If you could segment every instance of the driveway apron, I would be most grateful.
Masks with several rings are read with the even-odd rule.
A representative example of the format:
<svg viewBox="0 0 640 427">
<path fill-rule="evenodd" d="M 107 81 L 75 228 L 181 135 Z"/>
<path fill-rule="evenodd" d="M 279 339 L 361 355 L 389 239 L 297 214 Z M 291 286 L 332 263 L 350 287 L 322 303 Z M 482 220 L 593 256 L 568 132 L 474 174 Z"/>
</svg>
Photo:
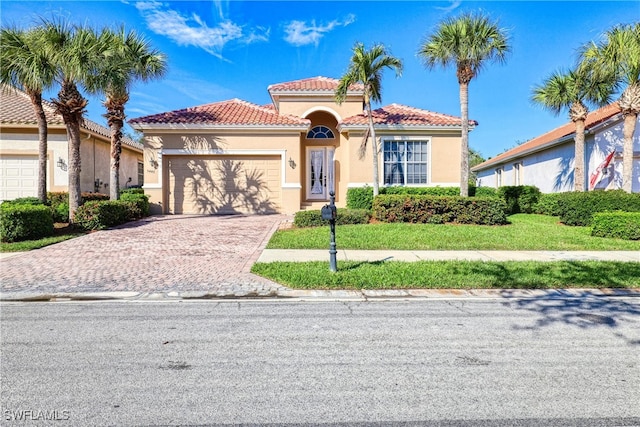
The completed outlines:
<svg viewBox="0 0 640 427">
<path fill-rule="evenodd" d="M 283 288 L 279 285 L 250 273 L 251 265 L 256 261 L 271 235 L 286 217 L 282 215 L 254 215 L 212 216 L 179 215 L 175 216 L 154 216 L 116 228 L 97 232 L 2 260 L 0 272 L 0 292 L 51 292 L 62 293 L 129 291 L 140 292 L 172 292 L 205 291 L 234 294 L 245 291 L 260 294 Z"/>
</svg>

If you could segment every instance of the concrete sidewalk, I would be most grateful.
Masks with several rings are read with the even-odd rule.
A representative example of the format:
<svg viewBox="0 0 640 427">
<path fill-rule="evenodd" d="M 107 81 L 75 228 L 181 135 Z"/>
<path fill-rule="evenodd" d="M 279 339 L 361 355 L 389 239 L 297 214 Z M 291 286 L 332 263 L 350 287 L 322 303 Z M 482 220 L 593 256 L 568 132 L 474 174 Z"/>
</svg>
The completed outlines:
<svg viewBox="0 0 640 427">
<path fill-rule="evenodd" d="M 356 261 L 365 262 L 388 261 L 402 261 L 406 262 L 425 261 L 461 260 L 482 261 L 614 261 L 640 262 L 640 253 L 635 251 L 476 251 L 412 251 L 390 250 L 349 250 L 339 249 L 337 255 L 338 261 Z M 329 261 L 329 250 L 264 249 L 257 261 L 266 263 L 281 261 L 299 262 L 308 261 Z"/>
</svg>

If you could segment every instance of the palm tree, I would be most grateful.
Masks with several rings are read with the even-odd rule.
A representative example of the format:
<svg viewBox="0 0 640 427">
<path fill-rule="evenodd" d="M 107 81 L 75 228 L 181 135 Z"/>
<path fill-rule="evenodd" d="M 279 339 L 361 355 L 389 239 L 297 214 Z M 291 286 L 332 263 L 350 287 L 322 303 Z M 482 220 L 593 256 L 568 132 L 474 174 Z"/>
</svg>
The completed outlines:
<svg viewBox="0 0 640 427">
<path fill-rule="evenodd" d="M 118 31 L 104 29 L 99 38 L 101 59 L 94 75 L 89 76 L 88 89 L 92 92 L 103 92 L 106 98 L 103 104 L 107 111 L 105 115 L 111 134 L 110 186 L 110 200 L 119 200 L 119 175 L 122 138 L 122 130 L 125 118 L 125 105 L 129 98 L 129 91 L 132 84 L 137 80 L 146 81 L 159 77 L 164 74 L 166 67 L 166 60 L 163 54 L 151 48 L 148 42 L 139 36 L 133 31 L 127 32 L 122 28 Z"/>
<path fill-rule="evenodd" d="M 46 49 L 56 67 L 56 79 L 60 85 L 58 97 L 52 100 L 56 108 L 56 112 L 61 115 L 66 126 L 69 149 L 69 180 L 68 184 L 69 194 L 69 222 L 74 223 L 75 213 L 81 202 L 80 173 L 81 169 L 80 148 L 80 125 L 83 121 L 83 115 L 88 102 L 79 91 L 78 85 L 84 85 L 90 73 L 95 69 L 98 45 L 98 38 L 94 31 L 85 27 L 73 27 L 62 21 L 45 21 L 40 28 Z"/>
<path fill-rule="evenodd" d="M 401 76 L 403 67 L 401 59 L 391 56 L 383 44 L 377 44 L 367 51 L 363 43 L 357 42 L 353 48 L 353 52 L 347 72 L 341 78 L 335 92 L 336 103 L 340 104 L 346 99 L 349 88 L 353 85 L 359 83 L 364 86 L 364 103 L 369 123 L 368 136 L 370 137 L 373 155 L 373 195 L 377 197 L 379 190 L 379 179 L 378 150 L 372 113 L 371 101 L 381 102 L 381 88 L 382 72 L 386 68 L 395 70 L 397 77 Z"/>
<path fill-rule="evenodd" d="M 594 104 L 600 106 L 610 102 L 610 93 L 613 82 L 610 76 L 597 76 L 584 67 L 579 67 L 575 70 L 571 70 L 565 73 L 561 72 L 552 73 L 541 85 L 534 88 L 533 101 L 540 104 L 557 115 L 565 108 L 569 110 L 569 117 L 575 125 L 574 191 L 585 191 L 585 124 L 589 110 L 586 104 Z"/>
<path fill-rule="evenodd" d="M 460 192 L 461 196 L 468 196 L 469 162 L 469 144 L 468 140 L 469 126 L 468 101 L 468 86 L 471 81 L 479 72 L 487 61 L 503 63 L 510 50 L 509 40 L 505 30 L 499 28 L 497 23 L 491 22 L 487 16 L 471 14 L 465 14 L 455 18 L 451 18 L 442 22 L 433 34 L 420 46 L 418 54 L 423 60 L 426 67 L 432 69 L 439 65 L 446 68 L 451 65 L 456 65 L 459 88 L 460 104 L 462 120 L 461 151 L 461 167 Z"/>
<path fill-rule="evenodd" d="M 606 32 L 604 39 L 598 43 L 592 43 L 584 47 L 582 51 L 582 66 L 587 67 L 597 73 L 614 74 L 616 81 L 616 87 L 623 86 L 624 90 L 618 100 L 618 104 L 624 118 L 623 137 L 623 182 L 622 186 L 624 191 L 631 193 L 633 185 L 633 136 L 640 111 L 640 23 L 625 25 L 619 25 Z M 617 89 L 613 88 L 612 92 Z"/>
<path fill-rule="evenodd" d="M 0 83 L 22 89 L 30 98 L 38 124 L 39 142 L 39 156 L 37 196 L 43 204 L 47 202 L 47 168 L 48 130 L 46 117 L 42 103 L 42 92 L 52 86 L 54 79 L 54 68 L 46 54 L 38 37 L 39 33 L 33 30 L 24 31 L 14 28 L 2 28 L 0 32 Z"/>
</svg>

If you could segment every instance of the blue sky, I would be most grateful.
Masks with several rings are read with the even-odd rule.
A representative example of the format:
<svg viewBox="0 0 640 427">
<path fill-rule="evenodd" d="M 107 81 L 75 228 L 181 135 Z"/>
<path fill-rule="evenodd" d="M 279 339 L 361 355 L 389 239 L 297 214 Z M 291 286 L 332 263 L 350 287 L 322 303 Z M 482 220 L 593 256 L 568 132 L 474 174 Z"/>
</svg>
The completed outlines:
<svg viewBox="0 0 640 427">
<path fill-rule="evenodd" d="M 124 25 L 141 33 L 168 57 L 168 72 L 162 80 L 134 86 L 126 109 L 129 118 L 234 98 L 260 104 L 270 103 L 267 85 L 316 76 L 339 78 L 346 71 L 354 42 L 382 43 L 405 64 L 403 76 L 397 79 L 393 72 L 385 72 L 383 82 L 383 105 L 398 103 L 443 113 L 459 116 L 458 84 L 453 69 L 426 70 L 417 55 L 418 47 L 443 19 L 470 11 L 482 11 L 498 22 L 510 35 L 512 50 L 505 65 L 488 64 L 470 85 L 470 117 L 480 124 L 470 135 L 470 146 L 489 158 L 568 121 L 565 112 L 557 117 L 530 102 L 531 90 L 553 71 L 570 67 L 575 61 L 576 51 L 583 43 L 598 39 L 602 33 L 614 25 L 640 20 L 640 2 L 634 1 L 409 1 L 210 1 L 27 1 L 1 0 L 0 9 L 2 26 L 30 27 L 40 18 L 64 17 L 71 22 L 97 27 Z M 103 124 L 101 99 L 89 97 L 88 118 Z"/>
</svg>

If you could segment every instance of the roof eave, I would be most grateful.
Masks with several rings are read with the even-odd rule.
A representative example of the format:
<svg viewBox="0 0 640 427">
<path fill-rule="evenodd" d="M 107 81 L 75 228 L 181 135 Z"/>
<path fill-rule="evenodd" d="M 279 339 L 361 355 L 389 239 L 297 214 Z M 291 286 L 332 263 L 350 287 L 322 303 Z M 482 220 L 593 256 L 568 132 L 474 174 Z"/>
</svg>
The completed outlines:
<svg viewBox="0 0 640 427">
<path fill-rule="evenodd" d="M 470 169 L 474 172 L 483 170 L 487 168 L 503 164 L 513 160 L 518 159 L 527 155 L 533 154 L 537 152 L 542 151 L 553 146 L 563 144 L 570 141 L 574 138 L 574 133 L 567 135 L 548 142 L 525 150 L 516 154 L 507 156 L 503 158 L 499 159 L 491 159 Z"/>
<path fill-rule="evenodd" d="M 285 130 L 290 131 L 304 131 L 308 130 L 309 126 L 308 124 L 291 125 L 266 125 L 262 124 L 258 125 L 233 125 L 225 124 L 221 125 L 209 124 L 193 124 L 171 123 L 154 124 L 146 123 L 129 123 L 134 129 L 139 131 L 152 130 L 254 130 L 277 131 L 281 131 Z"/>
<path fill-rule="evenodd" d="M 374 129 L 381 131 L 440 131 L 444 130 L 449 131 L 461 131 L 461 125 L 396 125 L 374 124 Z M 365 130 L 370 126 L 366 124 L 351 125 L 339 124 L 338 129 L 339 132 L 348 131 L 358 131 Z M 473 130 L 474 126 L 470 126 L 469 131 Z"/>
</svg>

